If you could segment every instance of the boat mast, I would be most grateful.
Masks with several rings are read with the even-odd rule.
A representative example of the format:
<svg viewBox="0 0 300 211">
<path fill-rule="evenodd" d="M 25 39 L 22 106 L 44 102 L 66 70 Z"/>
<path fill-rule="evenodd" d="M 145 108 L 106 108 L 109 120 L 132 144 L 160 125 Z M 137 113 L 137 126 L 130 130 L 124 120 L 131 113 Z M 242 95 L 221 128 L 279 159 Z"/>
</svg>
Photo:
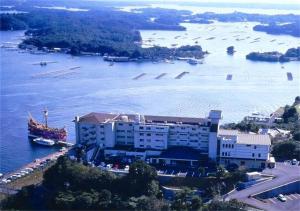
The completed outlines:
<svg viewBox="0 0 300 211">
<path fill-rule="evenodd" d="M 47 129 L 48 126 L 48 110 L 46 109 L 45 108 L 43 112 L 44 112 L 45 125 Z"/>
</svg>

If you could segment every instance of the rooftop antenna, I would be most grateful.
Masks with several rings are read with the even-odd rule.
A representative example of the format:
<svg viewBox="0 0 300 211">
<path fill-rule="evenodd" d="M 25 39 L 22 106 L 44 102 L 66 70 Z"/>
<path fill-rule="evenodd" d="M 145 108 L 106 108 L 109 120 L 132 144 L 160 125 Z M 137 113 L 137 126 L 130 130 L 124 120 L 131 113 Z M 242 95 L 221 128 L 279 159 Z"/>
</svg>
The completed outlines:
<svg viewBox="0 0 300 211">
<path fill-rule="evenodd" d="M 46 107 L 43 112 L 44 113 L 45 125 L 47 129 L 48 127 L 48 111 Z"/>
</svg>

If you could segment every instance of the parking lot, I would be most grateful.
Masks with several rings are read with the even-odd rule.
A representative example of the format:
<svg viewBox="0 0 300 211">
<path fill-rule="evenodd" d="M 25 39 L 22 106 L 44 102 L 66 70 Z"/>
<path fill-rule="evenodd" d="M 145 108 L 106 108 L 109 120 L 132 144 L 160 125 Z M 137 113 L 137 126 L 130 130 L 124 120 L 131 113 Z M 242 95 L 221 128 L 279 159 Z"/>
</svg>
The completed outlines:
<svg viewBox="0 0 300 211">
<path fill-rule="evenodd" d="M 281 201 L 276 197 L 266 199 L 262 200 L 265 202 L 267 210 L 278 211 L 286 210 L 291 211 L 298 211 L 300 206 L 300 194 L 298 193 L 292 193 L 288 194 L 283 194 L 286 199 L 285 203 Z"/>
<path fill-rule="evenodd" d="M 300 200 L 300 194 L 298 193 L 293 193 L 289 194 L 283 194 L 286 199 L 286 202 L 283 202 L 278 199 L 278 197 L 274 197 L 262 200 L 265 201 L 263 202 L 275 204 L 279 203 L 283 203 L 283 204 L 287 203 L 291 201 L 298 200 Z"/>
</svg>

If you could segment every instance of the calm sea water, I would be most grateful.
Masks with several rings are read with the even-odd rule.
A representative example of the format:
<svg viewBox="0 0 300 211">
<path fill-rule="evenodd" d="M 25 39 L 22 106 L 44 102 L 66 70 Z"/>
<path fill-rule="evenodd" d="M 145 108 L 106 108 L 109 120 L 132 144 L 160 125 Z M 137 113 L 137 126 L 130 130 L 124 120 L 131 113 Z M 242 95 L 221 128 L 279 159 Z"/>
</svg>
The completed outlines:
<svg viewBox="0 0 300 211">
<path fill-rule="evenodd" d="M 183 62 L 175 62 L 175 64 L 161 63 L 156 64 L 148 63 L 117 63 L 113 66 L 109 66 L 101 57 L 74 57 L 64 54 L 55 54 L 37 55 L 1 48 L 1 111 L 0 160 L 1 172 L 8 172 L 18 168 L 39 157 L 44 156 L 58 149 L 52 148 L 47 148 L 31 144 L 27 139 L 27 120 L 29 111 L 37 119 L 42 121 L 42 110 L 47 107 L 49 111 L 49 125 L 57 127 L 66 126 L 69 132 L 69 140 L 74 143 L 74 129 L 72 121 L 76 115 L 82 115 L 92 112 L 104 112 L 133 113 L 163 115 L 174 115 L 200 117 L 207 115 L 210 109 L 223 109 L 223 123 L 241 120 L 244 116 L 256 111 L 268 114 L 283 105 L 293 102 L 294 97 L 300 94 L 299 82 L 300 78 L 299 68 L 300 62 L 291 62 L 286 64 L 247 61 L 244 56 L 251 51 L 263 51 L 278 50 L 284 52 L 287 48 L 299 46 L 299 39 L 289 36 L 274 36 L 251 31 L 252 23 L 238 23 L 234 24 L 217 23 L 210 25 L 186 24 L 187 32 L 157 31 L 141 31 L 145 44 L 155 44 L 165 46 L 169 46 L 173 44 L 193 44 L 198 36 L 200 45 L 211 54 L 206 57 L 202 65 L 193 66 Z M 0 32 L 2 42 L 19 42 L 23 32 Z M 225 49 L 230 45 L 235 45 L 237 52 L 234 56 L 228 56 Z M 53 61 L 57 62 L 43 67 L 33 64 L 42 61 Z M 295 81 L 287 81 L 286 72 L 292 72 Z M 180 79 L 173 79 L 183 71 L 191 72 Z M 153 79 L 161 73 L 168 74 L 159 80 Z M 131 79 L 142 73 L 147 74 L 138 80 Z M 233 81 L 225 80 L 227 74 L 233 74 Z M 82 67 L 73 71 L 68 70 L 76 66 Z M 259 37 L 259 42 L 249 43 Z M 62 70 L 70 73 L 62 76 Z M 244 39 L 237 42 L 237 38 Z M 154 41 L 147 42 L 150 38 Z M 206 40 L 211 37 L 215 39 Z"/>
</svg>

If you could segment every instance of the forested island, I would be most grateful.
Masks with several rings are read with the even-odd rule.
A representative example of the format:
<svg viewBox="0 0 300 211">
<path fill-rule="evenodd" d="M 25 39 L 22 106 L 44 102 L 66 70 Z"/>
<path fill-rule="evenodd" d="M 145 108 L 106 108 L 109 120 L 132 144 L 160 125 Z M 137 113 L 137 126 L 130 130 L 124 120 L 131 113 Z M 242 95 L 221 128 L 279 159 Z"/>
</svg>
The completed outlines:
<svg viewBox="0 0 300 211">
<path fill-rule="evenodd" d="M 26 30 L 26 38 L 19 46 L 24 49 L 31 49 L 35 47 L 39 50 L 44 50 L 59 49 L 73 55 L 78 55 L 86 53 L 95 53 L 101 55 L 105 55 L 121 57 L 127 57 L 130 59 L 145 59 L 149 60 L 172 59 L 176 57 L 191 57 L 199 59 L 204 57 L 205 53 L 199 45 L 191 46 L 184 46 L 177 48 L 170 48 L 157 46 L 146 48 L 141 47 L 142 38 L 138 30 L 142 29 L 163 30 L 185 30 L 184 26 L 180 26 L 178 20 L 171 17 L 171 21 L 167 22 L 167 16 L 178 16 L 182 12 L 173 13 L 177 10 L 167 10 L 154 21 L 149 21 L 149 16 L 152 16 L 152 12 L 144 14 L 118 11 L 106 8 L 85 12 L 74 12 L 43 9 L 31 9 L 28 13 L 16 14 L 1 14 L 1 30 Z"/>
<path fill-rule="evenodd" d="M 283 62 L 296 61 L 300 61 L 300 47 L 296 48 L 292 48 L 288 49 L 286 53 L 283 53 L 285 54 L 276 51 L 270 52 L 262 52 L 264 53 L 256 52 L 252 52 L 247 55 L 246 54 L 246 59 L 254 61 L 258 61 L 275 62 Z"/>
<path fill-rule="evenodd" d="M 0 30 L 26 30 L 26 38 L 19 46 L 24 49 L 41 50 L 48 52 L 54 49 L 74 55 L 95 54 L 103 56 L 126 57 L 128 61 L 133 60 L 153 60 L 176 59 L 176 57 L 187 57 L 199 59 L 203 58 L 207 52 L 203 51 L 200 45 L 186 46 L 170 48 L 156 46 L 148 48 L 143 48 L 141 35 L 139 30 L 172 30 L 183 31 L 187 29 L 179 23 L 187 22 L 191 23 L 210 24 L 214 21 L 229 22 L 239 22 L 254 21 L 276 27 L 270 23 L 292 23 L 284 25 L 278 25 L 277 34 L 290 34 L 294 36 L 298 36 L 299 26 L 292 24 L 297 22 L 300 16 L 291 14 L 285 15 L 274 15 L 252 14 L 237 12 L 226 14 L 219 14 L 208 12 L 201 14 L 194 14 L 190 11 L 182 10 L 155 8 L 147 8 L 135 9 L 131 12 L 120 11 L 112 4 L 93 2 L 93 6 L 87 7 L 79 1 L 74 1 L 74 6 L 79 6 L 83 9 L 75 12 L 66 10 L 60 10 L 48 9 L 53 5 L 46 2 L 32 0 L 24 2 L 17 2 L 12 9 L 16 10 L 25 11 L 25 13 L 7 14 L 4 13 L 0 15 L 1 21 Z M 279 56 L 284 62 L 286 58 L 279 54 L 274 55 L 274 53 L 263 55 L 255 54 L 250 54 L 249 59 L 256 60 L 262 59 L 267 61 L 276 60 Z M 57 5 L 67 5 L 71 6 L 69 2 L 59 1 L 55 1 Z M 254 30 L 269 31 L 260 27 L 262 26 L 256 26 Z M 16 1 L 12 0 L 12 4 Z"/>
<path fill-rule="evenodd" d="M 297 22 L 285 24 L 279 24 L 273 23 L 266 25 L 257 25 L 253 27 L 253 30 L 256 31 L 260 31 L 268 33 L 268 34 L 279 35 L 283 34 L 290 35 L 297 37 L 300 37 L 300 21 L 297 21 Z"/>
</svg>

